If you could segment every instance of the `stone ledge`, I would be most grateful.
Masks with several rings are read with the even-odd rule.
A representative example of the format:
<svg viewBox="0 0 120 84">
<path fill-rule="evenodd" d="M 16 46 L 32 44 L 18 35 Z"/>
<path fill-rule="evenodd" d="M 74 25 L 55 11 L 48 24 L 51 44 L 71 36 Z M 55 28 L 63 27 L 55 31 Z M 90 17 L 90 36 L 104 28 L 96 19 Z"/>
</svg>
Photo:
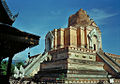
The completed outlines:
<svg viewBox="0 0 120 84">
<path fill-rule="evenodd" d="M 68 59 L 68 62 L 71 63 L 78 63 L 89 64 L 100 65 L 104 65 L 104 63 L 95 61 L 84 60 L 74 59 Z"/>
</svg>

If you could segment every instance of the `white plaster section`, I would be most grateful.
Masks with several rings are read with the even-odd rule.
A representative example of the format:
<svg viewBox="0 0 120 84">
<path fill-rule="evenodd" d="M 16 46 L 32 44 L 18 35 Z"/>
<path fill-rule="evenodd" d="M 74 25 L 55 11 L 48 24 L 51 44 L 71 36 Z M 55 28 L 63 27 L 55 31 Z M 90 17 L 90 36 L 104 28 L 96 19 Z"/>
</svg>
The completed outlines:
<svg viewBox="0 0 120 84">
<path fill-rule="evenodd" d="M 100 40 L 99 33 L 95 30 L 97 29 L 93 29 L 88 35 L 89 40 L 90 48 L 93 49 L 93 41 L 92 37 L 95 36 L 97 37 L 97 47 L 98 45 L 97 50 L 99 50 L 100 46 Z"/>
<path fill-rule="evenodd" d="M 16 79 L 20 77 L 21 78 L 25 77 L 24 76 L 25 71 L 23 67 L 22 68 L 22 64 L 20 67 L 20 71 L 15 65 L 14 74 L 14 78 L 16 78 Z"/>
<path fill-rule="evenodd" d="M 14 77 L 17 78 L 19 77 L 19 71 L 17 67 L 15 65 L 14 73 Z"/>
<path fill-rule="evenodd" d="M 54 36 L 50 30 L 46 36 L 45 41 L 45 50 L 46 52 L 52 49 L 53 49 L 54 43 Z"/>
</svg>

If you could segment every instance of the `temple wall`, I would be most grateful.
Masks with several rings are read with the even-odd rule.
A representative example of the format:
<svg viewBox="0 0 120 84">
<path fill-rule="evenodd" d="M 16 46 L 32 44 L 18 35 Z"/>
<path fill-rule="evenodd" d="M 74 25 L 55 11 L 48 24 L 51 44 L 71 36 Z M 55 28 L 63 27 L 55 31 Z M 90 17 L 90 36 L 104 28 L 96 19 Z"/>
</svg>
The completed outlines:
<svg viewBox="0 0 120 84">
<path fill-rule="evenodd" d="M 80 59 L 81 60 L 85 60 L 96 61 L 96 56 L 94 55 L 92 55 L 88 53 L 87 54 L 85 53 L 80 54 L 82 53 L 71 53 L 69 57 L 69 58 Z"/>
<path fill-rule="evenodd" d="M 67 28 L 54 29 L 52 32 L 52 33 L 54 37 L 54 42 L 53 49 L 68 47 L 82 48 L 91 49 L 97 51 L 98 48 L 102 48 L 101 35 L 101 33 L 96 29 L 94 32 L 93 30 L 96 28 L 91 26 L 87 27 L 82 27 L 78 28 L 72 27 L 71 26 Z M 98 36 L 92 35 L 94 36 L 89 37 L 89 34 L 93 31 L 93 35 L 95 32 L 97 35 Z M 90 47 L 92 44 L 92 48 Z M 51 34 L 46 34 L 49 35 Z M 91 44 L 89 43 L 92 42 Z M 48 35 L 47 37 L 49 37 Z M 48 42 L 47 40 L 46 42 Z M 94 48 L 95 47 L 97 48 Z"/>
<path fill-rule="evenodd" d="M 71 63 L 69 64 L 68 65 L 68 69 L 72 69 L 81 70 L 99 70 L 97 71 L 103 70 L 104 72 L 103 65 L 99 64 L 82 64 L 78 63 L 80 64 L 77 64 L 73 63 L 75 64 Z"/>
<path fill-rule="evenodd" d="M 67 48 L 62 48 L 49 52 L 52 56 L 52 60 L 58 60 L 70 58 L 73 59 L 85 60 L 92 61 L 96 61 L 96 54 L 94 50 L 87 49 L 81 48 L 69 47 Z"/>
<path fill-rule="evenodd" d="M 43 64 L 41 64 L 41 70 L 48 69 L 67 69 L 67 61 L 65 60 L 59 60 L 61 61 L 50 62 L 46 62 Z"/>
<path fill-rule="evenodd" d="M 55 60 L 59 60 L 67 58 L 67 53 L 61 53 L 59 54 L 55 54 L 51 57 L 54 57 L 51 59 Z"/>
<path fill-rule="evenodd" d="M 69 32 L 70 30 L 70 46 L 73 47 L 77 47 L 77 29 L 75 28 L 70 28 Z"/>
</svg>

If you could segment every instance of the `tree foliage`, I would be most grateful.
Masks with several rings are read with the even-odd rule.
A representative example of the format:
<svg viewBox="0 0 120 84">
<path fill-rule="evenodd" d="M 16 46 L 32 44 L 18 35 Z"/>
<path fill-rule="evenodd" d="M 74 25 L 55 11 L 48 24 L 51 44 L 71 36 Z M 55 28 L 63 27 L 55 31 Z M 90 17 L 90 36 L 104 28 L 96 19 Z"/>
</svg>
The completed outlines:
<svg viewBox="0 0 120 84">
<path fill-rule="evenodd" d="M 7 75 L 7 69 L 8 61 L 2 61 L 0 67 L 1 71 L 0 75 Z M 15 65 L 19 70 L 21 65 L 24 66 L 24 63 L 22 62 L 16 62 L 15 64 L 11 64 L 11 75 L 15 74 L 14 73 L 14 71 Z"/>
<path fill-rule="evenodd" d="M 7 71 L 8 61 L 2 61 L 0 66 L 1 72 L 0 74 L 2 75 L 6 75 L 7 73 Z M 15 67 L 12 63 L 11 68 L 11 74 L 15 73 L 14 72 L 14 67 Z"/>
</svg>

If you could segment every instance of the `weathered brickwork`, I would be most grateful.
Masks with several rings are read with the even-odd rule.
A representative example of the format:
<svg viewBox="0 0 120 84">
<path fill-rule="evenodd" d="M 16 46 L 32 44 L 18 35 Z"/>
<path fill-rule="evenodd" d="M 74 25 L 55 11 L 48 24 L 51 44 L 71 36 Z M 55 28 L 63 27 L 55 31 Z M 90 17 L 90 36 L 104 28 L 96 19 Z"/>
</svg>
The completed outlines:
<svg viewBox="0 0 120 84">
<path fill-rule="evenodd" d="M 108 84 L 112 81 L 109 80 L 111 80 L 115 82 L 112 84 L 119 84 L 120 82 L 120 80 L 115 79 L 116 78 L 119 78 L 119 73 L 120 69 L 118 64 L 116 63 L 120 63 L 120 56 L 102 52 L 102 47 L 101 32 L 100 30 L 94 21 L 91 19 L 89 17 L 84 10 L 80 9 L 77 13 L 69 17 L 69 21 L 68 26 L 67 28 L 54 29 L 53 31 L 48 32 L 45 38 L 46 45 L 45 48 L 45 52 L 43 53 L 48 53 L 48 54 L 51 58 L 50 60 L 48 56 L 46 61 L 45 59 L 42 64 L 41 62 L 40 69 L 40 71 L 35 75 L 35 79 L 40 82 L 45 82 L 45 81 L 50 83 L 51 81 L 55 83 L 74 84 Z M 113 78 L 115 78 L 114 79 L 110 79 Z"/>
</svg>

